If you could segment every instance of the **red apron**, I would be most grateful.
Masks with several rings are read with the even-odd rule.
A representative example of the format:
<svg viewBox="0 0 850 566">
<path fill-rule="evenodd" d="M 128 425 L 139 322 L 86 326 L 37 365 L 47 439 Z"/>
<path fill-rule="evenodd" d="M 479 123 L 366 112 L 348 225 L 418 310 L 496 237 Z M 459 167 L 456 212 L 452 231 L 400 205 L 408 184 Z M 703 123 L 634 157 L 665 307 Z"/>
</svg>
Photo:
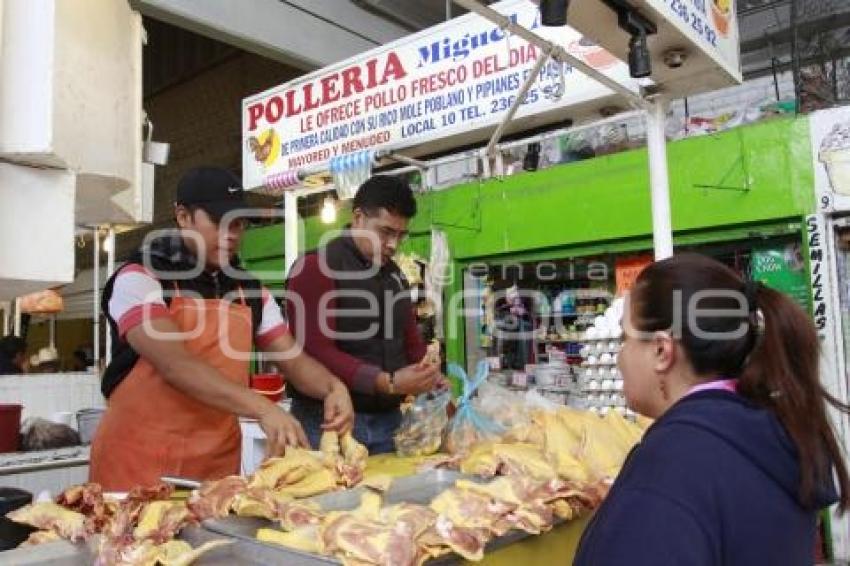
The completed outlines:
<svg viewBox="0 0 850 566">
<path fill-rule="evenodd" d="M 92 444 L 90 464 L 90 481 L 100 483 L 106 491 L 127 491 L 137 485 L 154 485 L 164 474 L 202 480 L 212 480 L 239 473 L 241 450 L 241 433 L 236 415 L 203 404 L 172 387 L 145 358 L 141 358 L 110 397 Z M 169 309 L 172 319 L 181 332 L 188 333 L 184 345 L 189 353 L 218 370 L 229 380 L 247 387 L 249 376 L 247 354 L 251 352 L 252 338 L 251 311 L 242 295 L 241 304 L 220 300 L 206 300 L 181 297 L 178 292 L 171 302 Z M 243 355 L 236 357 L 227 355 L 221 343 L 226 340 L 231 348 Z"/>
</svg>

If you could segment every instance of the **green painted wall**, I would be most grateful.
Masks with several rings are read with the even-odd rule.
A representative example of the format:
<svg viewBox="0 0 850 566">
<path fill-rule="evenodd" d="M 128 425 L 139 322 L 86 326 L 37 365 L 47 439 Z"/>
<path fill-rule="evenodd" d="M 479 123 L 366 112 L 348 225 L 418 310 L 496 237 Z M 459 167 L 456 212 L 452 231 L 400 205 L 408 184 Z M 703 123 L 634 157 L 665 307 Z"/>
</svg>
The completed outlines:
<svg viewBox="0 0 850 566">
<path fill-rule="evenodd" d="M 460 260 L 546 249 L 648 237 L 651 233 L 651 210 L 646 149 L 640 149 L 564 165 L 537 172 L 467 184 L 418 196 L 420 211 L 411 224 L 412 235 L 406 247 L 427 255 L 430 224 L 441 226 L 448 234 L 453 258 Z M 673 229 L 678 234 L 746 224 L 756 224 L 800 217 L 814 210 L 813 178 L 807 119 L 778 119 L 717 134 L 668 143 Z M 250 268 L 282 267 L 283 233 L 281 224 L 248 231 L 244 240 L 242 254 Z M 305 219 L 305 242 L 301 249 L 314 248 L 326 227 L 316 218 Z M 337 224 L 341 226 L 348 217 L 342 213 Z M 706 185 L 725 188 L 699 188 Z"/>
<path fill-rule="evenodd" d="M 501 180 L 492 179 L 419 195 L 419 213 L 411 223 L 411 237 L 404 247 L 425 257 L 429 254 L 431 224 L 447 231 L 455 270 L 474 260 L 513 256 L 527 260 L 645 249 L 651 249 L 651 210 L 647 151 L 640 149 L 563 165 L 532 173 L 521 173 Z M 801 217 L 814 210 L 813 172 L 807 119 L 782 118 L 707 136 L 668 143 L 671 206 L 676 245 L 742 239 L 754 234 L 765 235 L 798 230 Z M 245 236 L 242 255 L 250 269 L 283 273 L 283 233 L 282 224 L 248 231 Z M 313 248 L 327 227 L 316 218 L 305 219 L 305 241 L 301 249 Z M 463 338 L 446 346 L 449 359 L 462 360 Z M 345 223 L 347 215 L 341 214 L 337 227 Z M 278 287 L 280 279 L 266 281 Z"/>
</svg>

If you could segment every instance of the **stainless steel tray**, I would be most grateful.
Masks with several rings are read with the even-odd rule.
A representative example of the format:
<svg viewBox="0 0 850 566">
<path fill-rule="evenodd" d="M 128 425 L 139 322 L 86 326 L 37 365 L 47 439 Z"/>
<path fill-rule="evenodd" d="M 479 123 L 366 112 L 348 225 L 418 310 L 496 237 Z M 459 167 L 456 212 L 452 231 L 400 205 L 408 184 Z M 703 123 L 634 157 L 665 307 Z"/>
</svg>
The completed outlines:
<svg viewBox="0 0 850 566">
<path fill-rule="evenodd" d="M 89 566 L 95 562 L 97 541 L 76 544 L 60 540 L 39 545 L 0 552 L 0 564 L 7 566 Z M 229 545 L 214 549 L 200 558 L 195 564 L 203 566 L 261 566 L 274 563 L 280 556 L 271 550 L 240 540 L 235 540 L 230 537 L 224 537 L 198 527 L 189 527 L 182 530 L 179 537 L 196 547 L 208 541 L 225 539 L 234 541 Z"/>
<path fill-rule="evenodd" d="M 257 518 L 230 517 L 222 519 L 215 519 L 204 521 L 202 527 L 216 534 L 234 538 L 249 544 L 260 546 L 275 553 L 275 562 L 311 565 L 339 564 L 339 561 L 333 558 L 304 552 L 256 540 L 256 531 L 261 528 L 277 528 L 277 524 L 269 520 Z M 457 472 L 442 470 L 433 470 L 395 479 L 384 496 L 384 504 L 391 505 L 404 502 L 416 503 L 426 505 L 440 493 L 455 484 L 456 480 L 465 476 Z M 315 503 L 324 511 L 343 511 L 355 509 L 360 505 L 361 497 L 367 488 L 360 487 L 326 494 L 304 500 Z M 457 562 L 457 557 L 451 556 L 428 564 L 447 564 Z"/>
<path fill-rule="evenodd" d="M 202 527 L 213 533 L 233 538 L 239 541 L 239 546 L 231 550 L 241 555 L 241 548 L 248 546 L 263 547 L 262 553 L 268 553 L 267 563 L 303 564 L 309 566 L 317 566 L 341 563 L 333 558 L 304 552 L 269 543 L 258 541 L 255 537 L 257 530 L 261 528 L 277 528 L 277 524 L 264 519 L 252 518 L 229 517 L 224 519 L 203 521 Z M 432 470 L 430 471 L 396 479 L 384 495 L 384 504 L 391 505 L 406 502 L 428 505 L 439 493 L 454 485 L 459 478 L 476 479 L 456 472 L 444 470 Z M 342 511 L 354 509 L 359 506 L 362 493 L 367 489 L 362 487 L 344 491 L 331 493 L 307 499 L 318 504 L 325 511 Z M 485 552 L 490 552 L 506 546 L 530 536 L 526 532 L 512 531 L 505 536 L 491 539 L 485 547 Z M 463 561 L 458 555 L 451 554 L 428 562 L 429 566 L 458 564 Z M 199 564 L 207 564 L 206 557 Z M 221 552 L 228 552 L 228 548 L 224 547 Z M 211 553 L 210 558 L 216 557 Z"/>
</svg>

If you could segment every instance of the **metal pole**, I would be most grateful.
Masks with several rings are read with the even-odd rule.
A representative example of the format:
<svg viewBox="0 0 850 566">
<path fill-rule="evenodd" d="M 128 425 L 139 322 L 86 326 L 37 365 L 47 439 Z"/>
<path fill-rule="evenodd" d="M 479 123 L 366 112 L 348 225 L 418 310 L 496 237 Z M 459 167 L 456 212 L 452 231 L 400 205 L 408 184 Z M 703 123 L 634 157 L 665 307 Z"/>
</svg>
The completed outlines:
<svg viewBox="0 0 850 566">
<path fill-rule="evenodd" d="M 651 192 L 653 236 L 655 259 L 660 260 L 673 256 L 672 228 L 669 191 L 669 182 L 666 151 L 665 124 L 667 101 L 663 99 L 657 99 L 646 113 L 647 131 L 647 141 L 649 161 Z"/>
<path fill-rule="evenodd" d="M 55 348 L 56 320 L 56 315 L 51 313 L 49 321 L 49 345 L 51 348 Z"/>
<path fill-rule="evenodd" d="M 107 278 L 111 276 L 115 270 L 116 245 L 115 236 L 116 238 L 115 230 L 111 225 L 108 229 L 107 238 Z M 104 356 L 106 365 L 111 364 L 112 342 L 111 331 L 107 331 L 105 335 L 105 356 Z"/>
<path fill-rule="evenodd" d="M 2 322 L 2 335 L 7 336 L 11 333 L 12 311 L 12 301 L 1 302 L 0 305 L 3 311 Z"/>
<path fill-rule="evenodd" d="M 14 320 L 13 335 L 21 337 L 21 303 L 20 298 L 16 298 L 14 304 Z"/>
<path fill-rule="evenodd" d="M 100 364 L 100 347 L 99 345 L 100 339 L 100 244 L 99 230 L 96 226 L 93 230 L 93 245 L 94 249 L 93 266 L 94 271 L 93 276 L 93 360 L 96 374 L 99 370 Z"/>
<path fill-rule="evenodd" d="M 285 274 L 288 274 L 291 267 L 297 259 L 298 251 L 299 229 L 298 206 L 298 195 L 296 191 L 291 190 L 284 193 L 284 241 L 285 263 Z"/>
<path fill-rule="evenodd" d="M 799 55 L 798 20 L 798 0 L 791 0 L 790 13 L 791 39 L 791 56 L 793 83 L 795 90 L 795 111 L 798 115 L 801 111 L 801 97 L 802 89 L 800 72 L 801 72 Z"/>
<path fill-rule="evenodd" d="M 507 113 L 491 137 L 486 149 L 486 156 L 491 157 L 495 154 L 496 146 L 504 131 L 507 126 L 513 118 L 531 87 L 536 81 L 542 67 L 548 60 L 551 55 L 551 50 L 543 53 L 538 59 L 514 100 Z"/>
<path fill-rule="evenodd" d="M 551 51 L 552 57 L 559 62 L 568 64 L 615 92 L 623 96 L 633 105 L 638 108 L 647 108 L 647 103 L 641 96 L 595 69 L 576 57 L 570 54 L 560 46 L 552 43 L 544 38 L 522 26 L 515 23 L 507 17 L 492 9 L 481 4 L 476 0 L 452 0 L 457 4 L 483 17 L 509 32 L 546 51 Z"/>
</svg>

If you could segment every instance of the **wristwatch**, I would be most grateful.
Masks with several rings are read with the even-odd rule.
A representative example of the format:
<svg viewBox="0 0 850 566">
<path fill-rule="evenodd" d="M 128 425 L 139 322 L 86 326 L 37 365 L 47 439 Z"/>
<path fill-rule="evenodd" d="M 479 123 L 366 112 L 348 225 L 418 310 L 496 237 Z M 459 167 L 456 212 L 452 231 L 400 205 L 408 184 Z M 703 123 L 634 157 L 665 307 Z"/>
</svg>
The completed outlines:
<svg viewBox="0 0 850 566">
<path fill-rule="evenodd" d="M 395 394 L 394 371 L 391 371 L 389 372 L 388 373 L 388 393 L 391 395 Z"/>
</svg>

